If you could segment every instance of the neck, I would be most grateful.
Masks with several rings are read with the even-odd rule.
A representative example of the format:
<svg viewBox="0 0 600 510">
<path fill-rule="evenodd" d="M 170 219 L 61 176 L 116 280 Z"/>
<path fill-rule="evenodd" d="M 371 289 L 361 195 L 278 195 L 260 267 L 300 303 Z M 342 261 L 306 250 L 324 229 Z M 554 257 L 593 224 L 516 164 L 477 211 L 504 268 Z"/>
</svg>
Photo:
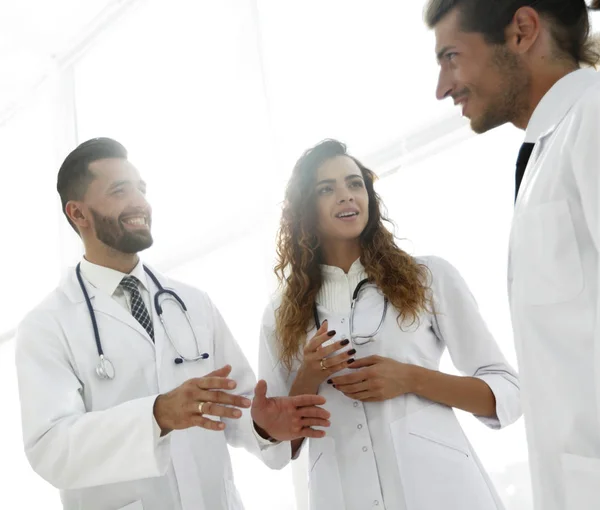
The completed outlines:
<svg viewBox="0 0 600 510">
<path fill-rule="evenodd" d="M 85 259 L 94 264 L 109 268 L 123 273 L 128 274 L 132 271 L 139 262 L 139 258 L 137 254 L 129 254 L 123 253 L 108 247 L 104 246 L 103 249 L 91 249 L 86 246 Z"/>
<path fill-rule="evenodd" d="M 523 112 L 521 116 L 513 122 L 516 127 L 523 130 L 526 129 L 535 110 L 543 98 L 552 87 L 561 79 L 579 68 L 573 64 L 563 65 L 558 65 L 546 66 L 543 68 L 535 69 L 532 73 L 533 77 L 531 85 L 528 106 Z"/>
<path fill-rule="evenodd" d="M 321 251 L 323 263 L 327 265 L 341 268 L 347 274 L 354 262 L 360 257 L 361 253 L 360 243 L 358 239 L 354 239 L 352 240 L 338 240 L 325 242 L 322 244 Z"/>
</svg>

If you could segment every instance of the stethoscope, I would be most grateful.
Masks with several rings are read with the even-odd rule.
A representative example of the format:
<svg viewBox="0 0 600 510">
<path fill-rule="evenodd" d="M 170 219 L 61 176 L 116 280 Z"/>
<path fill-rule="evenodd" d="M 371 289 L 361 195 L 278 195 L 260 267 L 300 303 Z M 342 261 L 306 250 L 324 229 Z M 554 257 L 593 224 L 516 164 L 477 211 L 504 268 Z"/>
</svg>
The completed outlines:
<svg viewBox="0 0 600 510">
<path fill-rule="evenodd" d="M 354 315 L 360 292 L 368 282 L 368 279 L 364 279 L 358 283 L 353 293 L 351 307 L 349 322 L 350 338 L 353 344 L 361 346 L 373 341 L 375 336 L 379 333 L 384 322 L 387 313 L 388 303 L 387 297 L 384 297 L 384 304 L 382 316 L 378 326 L 374 332 L 368 335 L 354 335 Z M 313 314 L 315 323 L 317 330 L 321 327 L 321 323 L 319 319 L 316 302 L 313 306 Z"/>
<path fill-rule="evenodd" d="M 158 289 L 154 297 L 154 307 L 164 329 L 167 337 L 178 356 L 174 360 L 174 364 L 180 364 L 184 362 L 194 362 L 209 358 L 209 353 L 200 353 L 199 344 L 186 306 L 182 299 L 174 291 L 164 288 L 148 267 L 143 266 L 146 273 L 152 280 Z M 192 333 L 195 342 L 198 356 L 193 357 L 187 357 L 181 354 L 169 333 L 163 317 L 163 311 L 162 304 L 158 301 L 163 294 L 168 299 L 176 301 L 182 310 L 186 318 Z M 86 302 L 92 324 L 97 350 L 99 357 L 99 362 L 96 368 L 96 373 L 100 379 L 111 380 L 115 377 L 115 371 L 112 363 L 104 354 L 101 342 L 95 314 L 91 302 L 89 295 L 86 289 L 81 275 L 80 264 L 77 264 L 76 271 L 77 278 Z"/>
</svg>

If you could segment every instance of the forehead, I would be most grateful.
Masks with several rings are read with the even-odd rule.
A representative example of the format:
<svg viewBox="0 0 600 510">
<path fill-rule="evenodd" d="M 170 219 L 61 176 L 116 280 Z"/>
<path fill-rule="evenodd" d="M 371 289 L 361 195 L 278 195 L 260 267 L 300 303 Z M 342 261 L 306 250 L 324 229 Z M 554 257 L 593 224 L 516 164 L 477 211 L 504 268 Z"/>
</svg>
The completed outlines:
<svg viewBox="0 0 600 510">
<path fill-rule="evenodd" d="M 99 184 L 108 185 L 115 181 L 137 181 L 141 180 L 140 174 L 135 166 L 125 159 L 119 158 L 105 158 L 93 162 L 89 164 L 89 171 L 95 175 L 94 181 L 98 182 Z"/>
<path fill-rule="evenodd" d="M 454 9 L 439 21 L 434 28 L 436 43 L 435 51 L 438 58 L 446 50 L 456 48 L 460 50 L 474 49 L 486 45 L 485 41 L 482 34 L 465 32 L 461 27 L 461 15 L 459 9 Z"/>
<path fill-rule="evenodd" d="M 353 159 L 347 156 L 336 156 L 336 157 L 329 159 L 320 165 L 317 172 L 317 180 L 319 181 L 327 179 L 343 179 L 347 176 L 352 175 L 362 175 L 360 169 Z"/>
</svg>

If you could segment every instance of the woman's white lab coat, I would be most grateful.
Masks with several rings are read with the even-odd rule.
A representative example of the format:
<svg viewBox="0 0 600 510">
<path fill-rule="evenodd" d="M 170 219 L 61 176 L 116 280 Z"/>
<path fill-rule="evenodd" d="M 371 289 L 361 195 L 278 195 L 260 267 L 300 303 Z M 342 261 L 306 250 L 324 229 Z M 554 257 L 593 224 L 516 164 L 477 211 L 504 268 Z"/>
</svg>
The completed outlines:
<svg viewBox="0 0 600 510">
<path fill-rule="evenodd" d="M 600 231 L 600 73 L 584 68 L 570 74 L 555 84 L 538 105 L 527 128 L 525 140 L 536 144 L 524 176 L 516 203 L 510 245 L 508 282 L 515 339 L 523 385 L 523 406 L 528 435 L 529 456 L 536 510 L 595 510 L 600 508 L 600 303 L 599 297 Z"/>
<path fill-rule="evenodd" d="M 252 397 L 255 377 L 247 361 L 212 302 L 201 291 L 157 275 L 164 287 L 174 289 L 187 305 L 201 351 L 210 353 L 209 359 L 193 363 L 174 364 L 175 353 L 153 309 L 156 348 L 146 332 L 128 311 L 107 295 L 87 285 L 96 316 L 105 354 L 113 363 L 116 374 L 114 380 L 100 380 L 95 373 L 98 357 L 89 315 L 75 273 L 72 269 L 56 290 L 22 321 L 17 333 L 16 358 L 26 456 L 34 470 L 60 490 L 65 510 L 241 510 L 243 506 L 235 487 L 227 445 L 244 447 L 277 468 L 283 466 L 289 457 L 289 442 L 265 449 L 253 432 L 249 410 L 238 420 L 226 420 L 226 431 L 220 432 L 196 428 L 173 432 L 162 438 L 153 415 L 153 405 L 157 395 L 169 391 L 192 377 L 199 377 L 226 364 L 233 366 L 230 377 L 238 382 L 236 393 Z M 181 352 L 192 355 L 195 349 L 191 331 L 182 312 L 169 301 L 163 304 L 165 321 Z M 149 281 L 152 298 L 157 289 Z"/>
<path fill-rule="evenodd" d="M 327 398 L 326 408 L 331 412 L 331 426 L 325 439 L 309 440 L 309 494 L 311 510 L 364 510 L 370 508 L 398 510 L 498 510 L 503 506 L 451 409 L 411 394 L 376 403 L 363 403 L 350 399 L 325 382 L 318 392 Z M 419 326 L 399 328 L 396 310 L 390 306 L 382 329 L 373 342 L 363 346 L 352 345 L 357 351 L 355 358 L 378 355 L 436 370 L 444 350 L 448 348 L 454 364 L 463 374 L 480 378 L 490 386 L 496 397 L 498 419 L 480 418 L 488 427 L 499 428 L 512 423 L 520 416 L 519 385 L 516 373 L 507 363 L 479 313 L 476 303 L 460 275 L 450 264 L 440 258 L 428 257 L 418 260 L 429 266 L 433 277 L 432 287 L 437 315 L 421 314 Z M 367 276 L 358 260 L 346 275 L 338 268 L 323 266 L 324 284 L 317 299 L 320 321 L 328 319 L 328 329 L 337 331 L 333 341 L 350 336 L 349 317 L 351 296 L 357 283 Z M 286 396 L 295 377 L 299 361 L 290 376 L 278 360 L 274 332 L 275 303 L 264 314 L 260 350 L 259 375 L 268 381 L 270 390 Z M 368 286 L 361 294 L 355 313 L 355 331 L 366 334 L 375 330 L 382 314 L 383 298 L 376 286 Z M 334 312 L 323 306 L 323 301 L 338 309 Z M 314 335 L 314 328 L 307 334 L 307 340 Z"/>
</svg>

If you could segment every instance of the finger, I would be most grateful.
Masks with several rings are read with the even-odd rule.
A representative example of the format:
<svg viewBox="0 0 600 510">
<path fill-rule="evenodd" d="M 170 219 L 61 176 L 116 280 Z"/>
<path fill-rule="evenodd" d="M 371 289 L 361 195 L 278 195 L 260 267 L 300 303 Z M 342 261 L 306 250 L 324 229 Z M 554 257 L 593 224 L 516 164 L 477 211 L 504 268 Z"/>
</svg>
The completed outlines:
<svg viewBox="0 0 600 510">
<path fill-rule="evenodd" d="M 204 402 L 202 405 L 202 411 L 200 414 L 199 405 L 195 405 L 195 411 L 198 415 L 203 416 L 209 415 L 214 416 L 234 419 L 238 419 L 242 416 L 242 412 L 238 409 L 234 407 L 229 407 L 213 403 L 214 402 Z"/>
<path fill-rule="evenodd" d="M 266 399 L 267 391 L 267 385 L 266 381 L 262 380 L 259 380 L 255 388 L 254 392 L 254 396 L 255 400 L 260 401 Z"/>
<path fill-rule="evenodd" d="M 199 415 L 194 417 L 191 421 L 192 425 L 209 430 L 217 431 L 221 431 L 225 429 L 226 425 L 224 423 L 206 418 Z"/>
<path fill-rule="evenodd" d="M 301 437 L 310 438 L 322 438 L 326 435 L 325 431 L 312 429 L 313 428 L 303 428 L 299 433 L 300 438 Z"/>
<path fill-rule="evenodd" d="M 322 405 L 326 404 L 326 399 L 320 395 L 299 395 L 297 396 L 289 397 L 292 404 L 296 407 L 302 407 Z"/>
<path fill-rule="evenodd" d="M 352 384 L 361 382 L 369 379 L 368 375 L 365 371 L 365 369 L 362 369 L 349 374 L 343 375 L 344 376 L 333 377 L 326 382 L 333 384 L 337 386 L 348 384 Z"/>
<path fill-rule="evenodd" d="M 355 400 L 364 401 L 362 402 L 367 401 L 372 399 L 376 396 L 375 395 L 372 391 L 367 390 L 362 392 L 351 394 L 347 394 L 348 397 L 351 398 Z"/>
<path fill-rule="evenodd" d="M 374 356 L 370 356 L 363 358 L 356 359 L 355 362 L 352 367 L 354 369 L 368 367 L 376 364 L 381 362 L 383 358 L 379 356 L 373 355 Z"/>
<path fill-rule="evenodd" d="M 197 403 L 204 402 L 211 402 L 243 408 L 249 408 L 251 405 L 251 401 L 244 397 L 220 391 L 204 391 L 199 393 L 196 399 L 194 399 Z"/>
<path fill-rule="evenodd" d="M 302 426 L 305 427 L 328 427 L 332 424 L 327 420 L 324 420 L 315 418 L 306 418 L 301 421 Z"/>
<path fill-rule="evenodd" d="M 305 352 L 312 352 L 316 351 L 318 347 L 319 347 L 326 341 L 330 339 L 336 334 L 336 330 L 328 331 L 323 333 L 315 335 L 307 344 L 305 348 Z"/>
<path fill-rule="evenodd" d="M 234 389 L 238 385 L 234 380 L 216 376 L 208 376 L 200 378 L 194 380 L 195 385 L 201 390 L 224 389 L 229 390 Z"/>
<path fill-rule="evenodd" d="M 231 365 L 226 365 L 210 373 L 205 375 L 204 377 L 227 377 L 230 373 L 232 369 Z"/>
<path fill-rule="evenodd" d="M 324 360 L 324 365 L 327 367 L 334 367 L 337 365 L 344 363 L 348 365 L 349 359 L 353 359 L 353 364 L 356 360 L 352 357 L 356 354 L 356 349 L 350 349 L 350 350 L 343 352 L 332 357 Z"/>
<path fill-rule="evenodd" d="M 350 394 L 354 394 L 362 392 L 369 390 L 369 381 L 363 381 L 361 382 L 352 384 L 340 385 L 335 385 L 335 388 L 347 395 Z"/>
<path fill-rule="evenodd" d="M 319 407 L 305 407 L 297 410 L 296 415 L 302 418 L 317 418 L 327 420 L 331 417 L 331 413 L 324 409 Z"/>
<path fill-rule="evenodd" d="M 344 339 L 334 342 L 334 343 L 324 347 L 318 347 L 316 350 L 316 354 L 321 358 L 325 358 L 329 356 L 338 351 L 349 344 L 350 341 L 348 339 Z"/>
</svg>

